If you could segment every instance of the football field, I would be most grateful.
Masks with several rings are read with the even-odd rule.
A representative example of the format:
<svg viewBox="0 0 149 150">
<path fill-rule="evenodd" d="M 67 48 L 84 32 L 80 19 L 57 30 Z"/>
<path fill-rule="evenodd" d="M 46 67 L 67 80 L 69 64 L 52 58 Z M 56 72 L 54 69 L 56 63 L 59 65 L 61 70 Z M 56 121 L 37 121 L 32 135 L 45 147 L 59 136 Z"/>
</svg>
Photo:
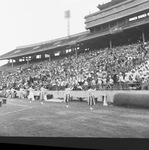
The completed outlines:
<svg viewBox="0 0 149 150">
<path fill-rule="evenodd" d="M 104 137 L 113 138 L 111 137 L 120 138 L 149 138 L 149 109 L 133 108 L 112 106 L 112 105 L 107 106 L 103 106 L 102 103 L 96 103 L 93 110 L 90 110 L 87 102 L 83 102 L 75 101 L 69 103 L 69 107 L 67 108 L 65 102 L 43 102 L 43 104 L 38 100 L 30 102 L 29 100 L 25 99 L 21 100 L 17 99 L 7 99 L 7 104 L 3 104 L 0 108 L 0 136 L 12 136 L 35 137 L 100 137 Z"/>
</svg>

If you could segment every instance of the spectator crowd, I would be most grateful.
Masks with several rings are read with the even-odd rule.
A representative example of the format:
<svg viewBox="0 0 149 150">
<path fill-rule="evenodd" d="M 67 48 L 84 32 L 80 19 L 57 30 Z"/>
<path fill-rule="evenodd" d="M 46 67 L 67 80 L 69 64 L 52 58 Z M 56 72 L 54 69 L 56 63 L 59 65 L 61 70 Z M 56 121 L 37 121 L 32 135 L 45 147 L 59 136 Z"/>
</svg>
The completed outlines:
<svg viewBox="0 0 149 150">
<path fill-rule="evenodd" d="M 33 88 L 33 89 L 38 91 L 42 87 L 48 90 L 65 90 L 66 87 L 70 87 L 77 90 L 87 90 L 90 85 L 93 89 L 100 90 L 106 90 L 111 89 L 109 90 L 120 89 L 148 89 L 149 85 L 149 63 L 148 58 L 149 60 L 148 48 L 145 44 L 143 47 L 138 43 L 134 44 L 114 47 L 110 49 L 108 48 L 101 49 L 89 51 L 79 54 L 76 58 L 76 55 L 73 55 L 60 59 L 48 61 L 44 61 L 39 63 L 23 66 L 18 68 L 16 72 L 12 73 L 6 73 L 2 71 L 1 72 L 0 86 L 1 90 L 17 90 Z"/>
</svg>

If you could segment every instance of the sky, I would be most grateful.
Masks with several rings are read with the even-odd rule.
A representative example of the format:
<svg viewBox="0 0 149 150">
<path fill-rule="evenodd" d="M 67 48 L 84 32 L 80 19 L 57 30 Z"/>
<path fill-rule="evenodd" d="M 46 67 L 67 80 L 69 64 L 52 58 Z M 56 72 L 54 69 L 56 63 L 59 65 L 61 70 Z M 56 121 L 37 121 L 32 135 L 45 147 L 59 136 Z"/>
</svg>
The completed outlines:
<svg viewBox="0 0 149 150">
<path fill-rule="evenodd" d="M 0 56 L 8 52 L 13 50 L 17 47 L 31 44 L 38 43 L 54 39 L 67 36 L 67 21 L 64 17 L 64 12 L 70 9 L 70 16 L 71 14 L 70 23 L 70 35 L 85 31 L 86 31 L 85 26 L 85 21 L 84 17 L 87 15 L 98 11 L 97 4 L 102 4 L 107 2 L 111 0 L 0 0 Z M 7 62 L 5 61 L 0 61 L 0 66 Z"/>
</svg>

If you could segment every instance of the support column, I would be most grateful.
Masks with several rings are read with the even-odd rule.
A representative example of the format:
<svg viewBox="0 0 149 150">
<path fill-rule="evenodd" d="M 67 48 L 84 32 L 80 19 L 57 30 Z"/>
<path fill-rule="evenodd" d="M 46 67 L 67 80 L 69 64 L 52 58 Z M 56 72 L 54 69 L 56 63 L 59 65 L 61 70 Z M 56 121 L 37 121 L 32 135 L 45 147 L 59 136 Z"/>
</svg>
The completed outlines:
<svg viewBox="0 0 149 150">
<path fill-rule="evenodd" d="M 49 63 L 51 61 L 51 57 L 49 53 Z"/>
<path fill-rule="evenodd" d="M 27 57 L 27 65 L 29 65 L 29 57 Z"/>
<path fill-rule="evenodd" d="M 109 40 L 110 50 L 112 47 L 112 40 L 111 39 Z"/>
<path fill-rule="evenodd" d="M 45 59 L 45 54 L 41 54 L 41 59 Z"/>
<path fill-rule="evenodd" d="M 111 29 L 110 24 L 111 23 L 108 24 L 109 30 Z"/>
<path fill-rule="evenodd" d="M 78 55 L 77 43 L 75 46 L 76 51 L 75 49 L 76 60 Z"/>
<path fill-rule="evenodd" d="M 143 30 L 142 32 L 142 41 L 144 44 L 145 40 L 145 35 Z"/>
<path fill-rule="evenodd" d="M 13 58 L 12 60 L 12 69 L 13 67 Z"/>
<path fill-rule="evenodd" d="M 75 56 L 76 54 L 76 58 L 77 60 L 78 53 L 78 49 L 76 47 L 76 52 Z"/>
<path fill-rule="evenodd" d="M 101 32 L 103 30 L 103 26 L 101 24 Z"/>
</svg>

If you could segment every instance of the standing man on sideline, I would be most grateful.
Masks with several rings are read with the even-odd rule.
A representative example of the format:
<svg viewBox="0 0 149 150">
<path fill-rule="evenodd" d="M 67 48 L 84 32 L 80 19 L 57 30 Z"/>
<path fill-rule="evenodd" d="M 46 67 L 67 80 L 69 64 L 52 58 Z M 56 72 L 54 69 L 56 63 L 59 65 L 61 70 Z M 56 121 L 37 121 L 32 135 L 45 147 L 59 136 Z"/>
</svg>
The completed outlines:
<svg viewBox="0 0 149 150">
<path fill-rule="evenodd" d="M 64 101 L 66 104 L 67 109 L 69 107 L 68 103 L 70 100 L 71 99 L 70 92 L 73 88 L 74 87 L 68 87 L 68 85 L 67 85 L 65 90 L 64 97 Z"/>
<path fill-rule="evenodd" d="M 87 93 L 88 93 L 88 105 L 90 106 L 90 110 L 93 110 L 93 107 L 91 106 L 95 105 L 95 98 L 92 92 L 95 91 L 95 90 L 91 88 L 91 85 L 89 85 Z"/>
<path fill-rule="evenodd" d="M 46 93 L 47 89 L 43 87 L 45 86 L 41 86 L 40 91 L 40 100 L 47 100 L 47 91 Z"/>
</svg>

